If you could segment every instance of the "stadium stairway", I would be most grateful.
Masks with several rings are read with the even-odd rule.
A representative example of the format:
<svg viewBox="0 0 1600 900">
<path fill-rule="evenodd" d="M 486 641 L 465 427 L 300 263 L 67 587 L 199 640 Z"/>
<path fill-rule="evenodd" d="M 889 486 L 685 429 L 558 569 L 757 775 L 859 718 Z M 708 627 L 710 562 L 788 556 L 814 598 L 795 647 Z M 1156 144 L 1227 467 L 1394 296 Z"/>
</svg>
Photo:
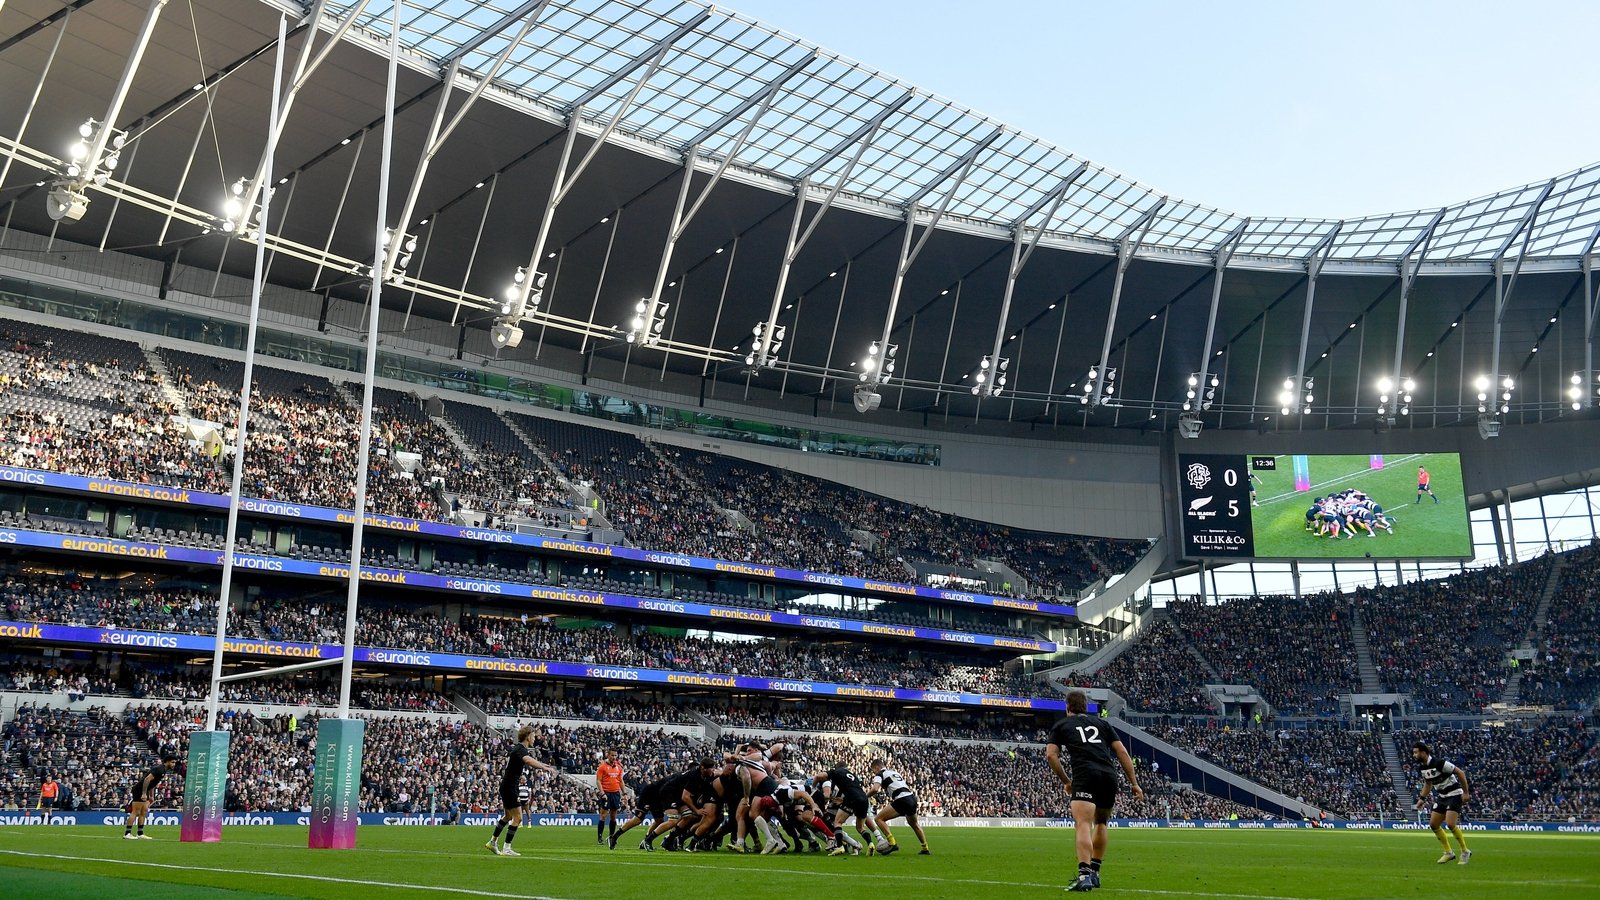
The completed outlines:
<svg viewBox="0 0 1600 900">
<path fill-rule="evenodd" d="M 1534 649 L 1543 639 L 1548 626 L 1549 611 L 1554 597 L 1560 590 L 1563 570 L 1566 564 L 1566 554 L 1555 554 L 1542 592 L 1523 640 L 1513 653 L 1514 657 L 1520 660 L 1532 659 Z M 1519 702 L 1523 668 L 1519 666 L 1512 671 L 1498 701 L 1500 705 L 1513 706 Z"/>
<path fill-rule="evenodd" d="M 690 718 L 702 727 L 704 740 L 713 746 L 718 745 L 725 729 L 709 717 L 692 709 L 684 709 Z"/>
<path fill-rule="evenodd" d="M 554 475 L 573 498 L 578 508 L 586 511 L 592 525 L 611 530 L 613 526 L 607 517 L 604 499 L 594 490 L 580 486 L 567 478 L 556 464 L 524 430 L 518 426 L 513 417 L 500 410 L 495 410 L 498 417 L 519 440 L 525 450 L 539 460 L 545 470 Z"/>
<path fill-rule="evenodd" d="M 739 510 L 721 506 L 702 483 L 692 478 L 670 457 L 661 448 L 649 435 L 643 435 L 642 442 L 648 451 L 659 459 L 665 468 L 674 474 L 680 484 L 688 491 L 703 498 L 709 506 L 715 509 L 737 530 L 743 533 L 753 533 L 755 529 L 754 523 L 745 513 Z"/>
<path fill-rule="evenodd" d="M 447 417 L 441 416 L 429 416 L 429 420 L 449 437 L 452 444 L 463 459 L 473 463 L 479 462 L 479 457 L 477 452 Z"/>
<path fill-rule="evenodd" d="M 186 397 L 174 384 L 170 371 L 163 357 L 152 347 L 141 345 L 141 350 L 148 367 L 157 380 L 162 396 L 178 415 L 189 416 L 189 410 Z"/>
<path fill-rule="evenodd" d="M 1404 764 L 1404 758 L 1395 744 L 1395 736 L 1391 733 L 1384 734 L 1380 746 L 1384 756 L 1386 766 L 1396 797 L 1408 805 L 1414 802 L 1415 797 L 1410 776 Z"/>
<path fill-rule="evenodd" d="M 1356 652 L 1358 669 L 1363 693 L 1372 694 L 1383 693 L 1383 688 L 1376 664 L 1372 655 L 1362 609 L 1357 603 L 1353 606 L 1350 624 L 1352 645 Z"/>
<path fill-rule="evenodd" d="M 450 703 L 469 721 L 473 723 L 509 739 L 509 736 L 505 735 L 492 724 L 490 715 L 470 699 L 459 693 L 451 692 L 448 696 Z"/>
<path fill-rule="evenodd" d="M 1197 662 L 1205 673 L 1209 676 L 1208 684 L 1222 684 L 1227 682 L 1215 667 L 1190 640 L 1188 636 L 1181 629 L 1175 628 L 1174 630 L 1182 641 L 1184 647 Z"/>
<path fill-rule="evenodd" d="M 361 399 L 352 393 L 350 389 L 355 383 L 346 383 L 336 379 L 330 379 L 332 390 L 351 410 L 359 411 L 362 406 Z"/>
<path fill-rule="evenodd" d="M 1192 789 L 1247 806 L 1260 809 L 1285 819 L 1298 820 L 1309 814 L 1314 816 L 1314 808 L 1301 801 L 1252 781 L 1158 738 L 1141 728 L 1113 715 L 1110 720 L 1131 755 L 1150 763 L 1159 763 L 1161 772 L 1175 782 L 1189 785 Z M 1333 818 L 1343 818 L 1342 811 L 1326 810 Z"/>
<path fill-rule="evenodd" d="M 1138 616 L 1125 628 L 1086 659 L 1036 672 L 1036 676 L 1064 693 L 1073 688 L 1065 679 L 1070 674 L 1090 676 L 1097 673 L 1135 643 L 1142 634 L 1158 620 L 1158 616 L 1165 616 L 1167 610 L 1150 608 Z"/>
</svg>

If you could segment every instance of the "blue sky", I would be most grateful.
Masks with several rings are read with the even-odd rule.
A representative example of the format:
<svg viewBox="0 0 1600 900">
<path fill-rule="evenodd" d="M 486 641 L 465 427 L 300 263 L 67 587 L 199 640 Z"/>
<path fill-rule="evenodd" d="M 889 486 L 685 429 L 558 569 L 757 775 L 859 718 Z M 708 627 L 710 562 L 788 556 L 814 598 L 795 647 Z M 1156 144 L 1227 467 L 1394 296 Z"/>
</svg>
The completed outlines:
<svg viewBox="0 0 1600 900">
<path fill-rule="evenodd" d="M 980 4 L 947 0 L 731 0 L 727 6 L 998 119 L 1176 197 L 1245 214 L 1340 217 L 1442 205 L 1543 178 L 1600 160 L 1600 62 L 1592 43 L 1600 29 L 1600 4 L 1590 0 L 1505 3 L 1461 2 L 1138 2 L 1092 3 L 1043 0 L 995 0 Z"/>
</svg>

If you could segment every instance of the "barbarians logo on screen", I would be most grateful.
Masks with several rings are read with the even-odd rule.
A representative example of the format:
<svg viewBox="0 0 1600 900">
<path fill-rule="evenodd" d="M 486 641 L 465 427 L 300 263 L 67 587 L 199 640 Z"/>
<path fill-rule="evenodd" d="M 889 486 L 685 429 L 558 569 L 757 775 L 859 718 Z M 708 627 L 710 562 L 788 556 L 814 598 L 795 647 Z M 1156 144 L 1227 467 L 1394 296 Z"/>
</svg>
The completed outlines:
<svg viewBox="0 0 1600 900">
<path fill-rule="evenodd" d="M 1186 474 L 1187 482 L 1196 490 L 1203 489 L 1211 480 L 1211 472 L 1208 466 L 1202 463 L 1192 463 L 1187 467 Z"/>
</svg>

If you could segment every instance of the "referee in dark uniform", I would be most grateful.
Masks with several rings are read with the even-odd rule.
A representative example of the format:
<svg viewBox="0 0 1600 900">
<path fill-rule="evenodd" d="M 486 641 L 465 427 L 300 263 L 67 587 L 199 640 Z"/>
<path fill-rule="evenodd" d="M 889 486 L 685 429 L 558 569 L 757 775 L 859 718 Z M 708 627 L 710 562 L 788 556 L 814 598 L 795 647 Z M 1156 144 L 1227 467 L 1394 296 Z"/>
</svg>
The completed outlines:
<svg viewBox="0 0 1600 900">
<path fill-rule="evenodd" d="M 1119 762 L 1136 797 L 1143 800 L 1144 794 L 1138 783 L 1132 760 L 1108 720 L 1087 715 L 1087 695 L 1081 691 L 1071 691 L 1066 700 L 1068 715 L 1053 727 L 1046 749 L 1046 761 L 1066 788 L 1074 821 L 1079 874 L 1068 891 L 1083 892 L 1100 887 L 1099 873 L 1107 844 L 1107 826 L 1117 793 L 1116 768 Z M 1061 757 L 1064 749 L 1070 758 L 1070 775 Z"/>
</svg>

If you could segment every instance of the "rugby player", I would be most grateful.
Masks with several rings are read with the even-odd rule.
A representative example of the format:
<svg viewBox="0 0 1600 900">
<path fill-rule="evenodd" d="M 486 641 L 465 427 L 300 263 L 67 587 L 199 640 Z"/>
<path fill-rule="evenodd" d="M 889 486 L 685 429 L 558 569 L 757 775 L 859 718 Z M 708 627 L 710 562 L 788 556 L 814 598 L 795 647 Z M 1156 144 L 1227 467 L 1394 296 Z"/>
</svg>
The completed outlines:
<svg viewBox="0 0 1600 900">
<path fill-rule="evenodd" d="M 157 765 L 142 773 L 134 785 L 129 808 L 129 818 L 125 826 L 124 839 L 135 840 L 147 840 L 152 839 L 144 831 L 150 804 L 154 799 L 155 789 L 165 775 L 176 770 L 177 761 L 175 755 L 165 754 Z M 137 836 L 132 832 L 137 823 Z"/>
<path fill-rule="evenodd" d="M 1412 758 L 1419 766 L 1423 785 L 1416 807 L 1419 811 L 1427 804 L 1429 795 L 1433 797 L 1429 826 L 1443 848 L 1443 854 L 1436 862 L 1443 864 L 1457 860 L 1457 854 L 1452 852 L 1442 825 L 1447 825 L 1460 847 L 1459 865 L 1467 865 L 1471 854 L 1460 826 L 1460 816 L 1470 796 L 1470 783 L 1464 770 L 1447 760 L 1434 756 L 1426 743 L 1419 741 L 1413 745 Z"/>
<path fill-rule="evenodd" d="M 819 790 L 825 801 L 834 811 L 833 826 L 843 842 L 849 846 L 851 855 L 859 855 L 861 845 L 843 829 L 851 818 L 855 819 L 857 830 L 865 841 L 870 854 L 876 842 L 873 832 L 875 823 L 869 814 L 869 798 L 860 780 L 841 764 L 832 769 L 814 774 L 814 780 L 822 785 Z"/>
<path fill-rule="evenodd" d="M 873 778 L 868 787 L 869 798 L 873 793 L 883 793 L 887 802 L 880 806 L 874 820 L 881 837 L 876 846 L 879 853 L 888 854 L 898 851 L 898 844 L 889 827 L 889 822 L 896 818 L 904 817 L 916 835 L 921 846 L 920 855 L 931 855 L 925 833 L 919 822 L 917 796 L 898 772 L 888 768 L 885 760 L 876 756 L 869 763 Z"/>
<path fill-rule="evenodd" d="M 497 856 L 520 856 L 511 846 L 521 821 L 525 799 L 519 796 L 519 788 L 526 768 L 531 767 L 554 773 L 556 768 L 538 760 L 532 748 L 536 729 L 532 724 L 525 724 L 518 731 L 515 743 L 510 749 L 502 777 L 499 793 L 503 811 L 494 828 L 492 837 L 484 846 Z M 499 841 L 502 831 L 506 833 L 503 847 Z"/>
<path fill-rule="evenodd" d="M 1117 791 L 1116 762 L 1120 764 L 1135 797 L 1143 800 L 1144 794 L 1138 782 L 1132 759 L 1107 720 L 1087 715 L 1087 695 L 1082 691 L 1071 691 L 1066 700 L 1068 714 L 1053 727 L 1046 749 L 1046 761 L 1067 790 L 1074 822 L 1079 875 L 1067 891 L 1084 892 L 1100 887 L 1099 875 L 1107 844 L 1107 828 Z M 1071 774 L 1061 761 L 1064 749 L 1070 758 Z"/>
</svg>

